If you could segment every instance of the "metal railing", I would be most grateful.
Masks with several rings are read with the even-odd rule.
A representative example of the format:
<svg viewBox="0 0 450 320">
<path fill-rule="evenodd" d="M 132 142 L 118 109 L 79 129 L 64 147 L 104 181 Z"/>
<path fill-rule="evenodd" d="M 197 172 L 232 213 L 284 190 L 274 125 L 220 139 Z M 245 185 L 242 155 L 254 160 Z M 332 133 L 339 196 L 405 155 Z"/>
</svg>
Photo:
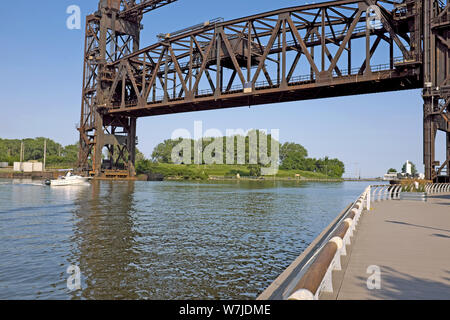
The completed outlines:
<svg viewBox="0 0 450 320">
<path fill-rule="evenodd" d="M 157 37 L 159 41 L 163 41 L 182 34 L 198 30 L 214 25 L 224 22 L 224 18 L 219 17 L 202 23 L 179 30 L 173 32 L 167 33 L 162 33 L 157 35 Z"/>
<path fill-rule="evenodd" d="M 299 272 L 302 276 L 293 289 L 288 291 L 287 300 L 318 300 L 321 293 L 333 293 L 332 276 L 332 272 L 341 270 L 341 257 L 347 255 L 346 246 L 351 244 L 351 239 L 361 216 L 364 210 L 369 211 L 373 202 L 401 199 L 402 190 L 407 190 L 412 185 L 374 185 L 368 187 L 343 215 L 336 225 L 328 234 L 323 241 L 323 245 L 319 247 L 311 258 L 307 261 Z M 428 184 L 420 188 L 424 188 L 426 194 L 435 194 L 450 193 L 450 183 L 440 183 L 436 184 Z"/>
<path fill-rule="evenodd" d="M 403 189 L 403 185 L 373 185 L 369 187 L 370 197 L 371 201 L 374 202 L 388 200 L 393 200 L 400 199 L 400 195 Z M 370 205 L 369 208 L 370 210 Z"/>
<path fill-rule="evenodd" d="M 416 198 L 417 199 L 426 200 L 427 196 L 430 195 L 444 193 L 450 193 L 450 183 L 440 183 L 434 184 L 430 183 L 425 185 L 413 184 L 397 185 L 376 185 L 370 186 L 370 197 L 372 200 L 372 202 L 389 200 L 412 199 Z M 407 193 L 409 195 L 418 195 L 415 197 L 406 197 Z"/>
<path fill-rule="evenodd" d="M 428 194 L 433 194 L 450 193 L 450 183 L 440 183 L 436 184 L 427 184 L 425 187 L 425 192 Z"/>
<path fill-rule="evenodd" d="M 332 279 L 332 272 L 336 270 L 341 270 L 341 256 L 347 255 L 346 246 L 351 244 L 351 238 L 364 209 L 370 210 L 370 187 L 368 187 L 361 195 L 348 209 L 337 224 L 335 228 L 330 231 L 323 244 L 309 260 L 302 269 L 306 269 L 302 277 L 287 299 L 290 300 L 318 300 L 320 293 L 325 292 L 333 292 Z"/>
</svg>

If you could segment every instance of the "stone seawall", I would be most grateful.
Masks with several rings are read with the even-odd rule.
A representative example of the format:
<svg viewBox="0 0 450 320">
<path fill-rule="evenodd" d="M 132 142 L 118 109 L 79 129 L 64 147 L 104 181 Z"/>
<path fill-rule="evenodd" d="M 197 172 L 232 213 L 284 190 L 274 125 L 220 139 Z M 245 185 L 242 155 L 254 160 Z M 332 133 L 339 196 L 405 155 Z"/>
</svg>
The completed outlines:
<svg viewBox="0 0 450 320">
<path fill-rule="evenodd" d="M 64 175 L 64 172 L 51 171 L 41 172 L 24 173 L 22 172 L 1 172 L 0 170 L 0 178 L 5 179 L 55 179 L 62 175 Z"/>
</svg>

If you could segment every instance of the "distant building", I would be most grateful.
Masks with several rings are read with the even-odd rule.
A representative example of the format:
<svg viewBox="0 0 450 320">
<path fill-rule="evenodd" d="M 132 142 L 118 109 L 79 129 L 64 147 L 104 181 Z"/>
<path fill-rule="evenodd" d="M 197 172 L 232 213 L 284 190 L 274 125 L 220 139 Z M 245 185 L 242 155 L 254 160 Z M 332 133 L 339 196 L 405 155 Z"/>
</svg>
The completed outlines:
<svg viewBox="0 0 450 320">
<path fill-rule="evenodd" d="M 383 180 L 386 181 L 397 180 L 399 175 L 398 173 L 389 173 L 384 175 Z"/>
<path fill-rule="evenodd" d="M 29 162 L 14 162 L 13 170 L 16 172 L 23 172 L 27 173 L 36 172 L 42 172 L 43 170 L 43 166 L 42 162 L 31 161 Z"/>
<path fill-rule="evenodd" d="M 408 175 L 412 175 L 412 165 L 410 161 L 408 160 L 407 159 L 406 166 L 406 174 Z"/>
<path fill-rule="evenodd" d="M 398 180 L 407 179 L 418 179 L 423 180 L 425 179 L 425 175 L 422 173 L 418 173 L 414 175 L 406 173 L 389 173 L 384 175 L 383 180 L 386 181 Z"/>
</svg>

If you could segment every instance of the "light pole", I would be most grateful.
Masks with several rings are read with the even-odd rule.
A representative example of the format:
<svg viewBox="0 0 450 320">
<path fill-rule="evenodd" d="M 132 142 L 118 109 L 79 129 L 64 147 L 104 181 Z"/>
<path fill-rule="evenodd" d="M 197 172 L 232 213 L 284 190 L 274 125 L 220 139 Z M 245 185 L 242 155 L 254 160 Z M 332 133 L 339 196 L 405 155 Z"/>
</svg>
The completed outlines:
<svg viewBox="0 0 450 320">
<path fill-rule="evenodd" d="M 21 143 L 20 154 L 20 163 L 22 163 L 24 159 L 24 144 L 22 139 Z"/>
<path fill-rule="evenodd" d="M 47 139 L 44 138 L 44 150 L 43 165 L 43 170 L 45 173 L 46 167 L 46 159 L 47 143 Z"/>
</svg>

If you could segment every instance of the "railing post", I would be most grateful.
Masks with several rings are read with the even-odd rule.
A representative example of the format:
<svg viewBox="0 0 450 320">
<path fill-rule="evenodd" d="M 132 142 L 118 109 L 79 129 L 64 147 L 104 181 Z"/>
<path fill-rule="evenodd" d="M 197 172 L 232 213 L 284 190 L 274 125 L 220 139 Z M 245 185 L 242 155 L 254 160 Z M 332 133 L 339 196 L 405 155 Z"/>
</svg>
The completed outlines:
<svg viewBox="0 0 450 320">
<path fill-rule="evenodd" d="M 371 205 L 370 200 L 371 202 L 371 186 L 369 186 L 367 190 L 368 190 L 367 194 L 366 195 L 366 207 L 367 211 L 370 211 Z"/>
</svg>

